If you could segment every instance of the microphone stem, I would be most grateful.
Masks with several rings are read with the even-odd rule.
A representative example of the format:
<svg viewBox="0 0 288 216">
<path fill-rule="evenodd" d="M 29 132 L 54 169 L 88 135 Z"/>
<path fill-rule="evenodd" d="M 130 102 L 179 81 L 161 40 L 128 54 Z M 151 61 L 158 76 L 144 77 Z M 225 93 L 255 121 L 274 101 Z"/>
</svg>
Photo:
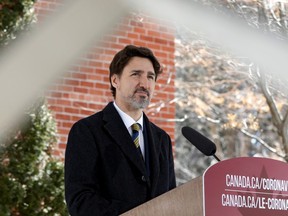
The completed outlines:
<svg viewBox="0 0 288 216">
<path fill-rule="evenodd" d="M 222 161 L 214 154 L 213 153 L 213 157 L 219 162 Z"/>
</svg>

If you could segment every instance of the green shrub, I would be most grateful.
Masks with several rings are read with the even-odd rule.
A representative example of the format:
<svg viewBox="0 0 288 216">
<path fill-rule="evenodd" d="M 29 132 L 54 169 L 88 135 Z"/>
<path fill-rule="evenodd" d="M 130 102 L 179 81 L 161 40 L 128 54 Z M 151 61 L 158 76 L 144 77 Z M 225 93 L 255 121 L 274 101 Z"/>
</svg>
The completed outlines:
<svg viewBox="0 0 288 216">
<path fill-rule="evenodd" d="M 68 215 L 64 199 L 64 174 L 63 163 L 52 156 L 53 147 L 56 142 L 56 124 L 46 104 L 41 102 L 40 104 L 33 108 L 28 112 L 25 126 L 15 130 L 13 136 L 9 136 L 4 143 L 1 144 L 0 153 L 0 216 L 17 215 L 23 216 L 54 215 Z"/>
<path fill-rule="evenodd" d="M 12 39 L 14 39 L 19 32 L 25 31 L 29 29 L 31 24 L 35 21 L 35 16 L 33 8 L 34 4 L 37 0 L 1 0 L 0 3 L 0 47 L 6 45 Z"/>
</svg>

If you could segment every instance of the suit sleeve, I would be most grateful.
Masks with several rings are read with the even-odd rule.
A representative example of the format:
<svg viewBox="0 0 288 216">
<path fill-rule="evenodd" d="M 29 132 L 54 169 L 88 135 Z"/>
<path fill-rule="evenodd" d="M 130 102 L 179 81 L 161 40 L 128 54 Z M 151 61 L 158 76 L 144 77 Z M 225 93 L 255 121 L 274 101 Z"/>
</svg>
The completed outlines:
<svg viewBox="0 0 288 216">
<path fill-rule="evenodd" d="M 72 127 L 68 137 L 68 141 L 65 156 L 65 197 L 68 209 L 71 216 L 102 216 L 107 215 L 111 216 L 118 215 L 118 211 L 123 204 L 119 201 L 105 199 L 100 193 L 97 175 L 99 175 L 99 170 L 97 174 L 97 159 L 98 157 L 97 148 L 94 137 L 88 127 L 82 122 L 78 122 Z"/>
</svg>

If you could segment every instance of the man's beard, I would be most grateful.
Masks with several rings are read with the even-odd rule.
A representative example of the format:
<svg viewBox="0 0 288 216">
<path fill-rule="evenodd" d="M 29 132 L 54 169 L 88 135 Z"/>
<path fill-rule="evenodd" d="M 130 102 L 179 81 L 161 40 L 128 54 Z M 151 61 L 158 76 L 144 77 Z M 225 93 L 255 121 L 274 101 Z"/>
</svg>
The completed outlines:
<svg viewBox="0 0 288 216">
<path fill-rule="evenodd" d="M 144 109 L 149 105 L 150 101 L 150 92 L 148 90 L 142 89 L 137 89 L 132 96 L 129 97 L 130 103 L 133 108 L 138 109 Z M 147 97 L 143 96 L 136 97 L 138 96 L 136 94 L 137 90 L 141 91 L 145 91 L 147 93 Z"/>
</svg>

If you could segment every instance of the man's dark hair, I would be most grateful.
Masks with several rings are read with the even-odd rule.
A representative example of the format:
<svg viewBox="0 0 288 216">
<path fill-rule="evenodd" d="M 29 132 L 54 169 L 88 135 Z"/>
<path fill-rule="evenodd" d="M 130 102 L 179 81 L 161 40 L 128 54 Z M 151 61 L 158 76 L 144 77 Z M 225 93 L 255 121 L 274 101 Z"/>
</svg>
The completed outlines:
<svg viewBox="0 0 288 216">
<path fill-rule="evenodd" d="M 155 80 L 157 80 L 158 75 L 162 73 L 162 69 L 160 64 L 159 62 L 151 50 L 145 47 L 139 47 L 132 45 L 127 45 L 126 47 L 117 53 L 116 54 L 113 59 L 110 65 L 109 69 L 110 73 L 109 77 L 110 83 L 110 88 L 112 92 L 114 99 L 116 94 L 116 90 L 113 86 L 111 81 L 111 77 L 115 74 L 121 76 L 122 73 L 124 68 L 129 62 L 131 58 L 135 57 L 139 57 L 146 58 L 150 60 L 153 66 L 155 73 Z"/>
</svg>

